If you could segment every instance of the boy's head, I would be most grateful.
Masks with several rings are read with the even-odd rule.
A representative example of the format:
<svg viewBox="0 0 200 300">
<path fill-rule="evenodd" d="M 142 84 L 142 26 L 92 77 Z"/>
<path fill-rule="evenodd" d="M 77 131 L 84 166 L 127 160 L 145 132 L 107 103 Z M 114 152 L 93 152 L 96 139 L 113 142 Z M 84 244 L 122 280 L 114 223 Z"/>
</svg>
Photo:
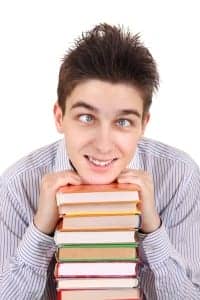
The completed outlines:
<svg viewBox="0 0 200 300">
<path fill-rule="evenodd" d="M 134 35 L 122 28 L 105 24 L 100 24 L 84 34 L 75 42 L 74 48 L 70 49 L 66 55 L 60 69 L 58 87 L 57 91 L 58 97 L 58 103 L 64 114 L 65 110 L 66 100 L 76 86 L 82 82 L 92 79 L 96 79 L 113 83 L 125 83 L 138 89 L 143 100 L 143 110 L 144 114 L 148 111 L 152 101 L 153 92 L 158 88 L 159 82 L 159 77 L 154 59 L 147 48 L 140 42 L 138 34 Z"/>
<path fill-rule="evenodd" d="M 96 27 L 91 31 L 82 36 L 76 43 L 76 47 L 67 54 L 61 67 L 59 76 L 58 93 L 58 101 L 54 107 L 55 120 L 58 131 L 64 134 L 65 138 L 68 156 L 78 173 L 86 183 L 99 184 L 106 184 L 114 181 L 123 170 L 127 167 L 134 155 L 139 140 L 143 134 L 149 119 L 149 108 L 151 104 L 153 91 L 158 88 L 158 75 L 155 63 L 150 53 L 139 41 L 139 37 L 114 26 L 103 24 Z"/>
</svg>

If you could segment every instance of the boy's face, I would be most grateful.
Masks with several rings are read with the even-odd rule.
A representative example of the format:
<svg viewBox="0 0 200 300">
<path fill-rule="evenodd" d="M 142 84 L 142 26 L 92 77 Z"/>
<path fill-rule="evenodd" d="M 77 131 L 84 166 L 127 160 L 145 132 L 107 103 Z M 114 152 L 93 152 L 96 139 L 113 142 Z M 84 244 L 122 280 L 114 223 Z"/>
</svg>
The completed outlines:
<svg viewBox="0 0 200 300">
<path fill-rule="evenodd" d="M 122 83 L 112 84 L 104 81 L 96 80 L 89 80 L 76 86 L 66 101 L 66 110 L 64 116 L 59 106 L 55 103 L 54 112 L 57 128 L 59 132 L 64 134 L 70 159 L 75 168 L 85 183 L 94 184 L 107 184 L 113 182 L 127 166 L 134 155 L 138 141 L 143 134 L 144 130 L 149 118 L 148 113 L 142 122 L 143 106 L 143 101 L 137 89 Z"/>
</svg>

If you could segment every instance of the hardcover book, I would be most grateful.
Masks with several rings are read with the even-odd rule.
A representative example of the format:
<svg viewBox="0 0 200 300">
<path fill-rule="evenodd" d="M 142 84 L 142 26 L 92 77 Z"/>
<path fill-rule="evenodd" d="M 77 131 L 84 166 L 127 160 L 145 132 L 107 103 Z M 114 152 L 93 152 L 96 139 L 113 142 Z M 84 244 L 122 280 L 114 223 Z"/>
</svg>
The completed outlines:
<svg viewBox="0 0 200 300">
<path fill-rule="evenodd" d="M 112 261 L 121 260 L 125 261 L 126 260 L 130 261 L 131 260 L 136 261 L 138 258 L 137 247 L 137 243 L 119 244 L 102 244 L 74 244 L 62 245 L 58 248 L 57 255 L 57 261 L 61 262 L 74 261 Z"/>
<path fill-rule="evenodd" d="M 131 184 L 123 184 L 114 183 L 106 185 L 70 185 L 60 188 L 57 193 L 56 196 L 57 205 L 73 203 L 108 202 L 125 202 L 138 201 L 139 197 L 138 186 Z"/>
<path fill-rule="evenodd" d="M 107 201 L 97 202 L 71 203 L 60 204 L 58 208 L 60 216 L 61 215 L 78 215 L 87 213 L 88 215 L 91 214 L 103 214 L 108 213 L 112 214 L 120 213 L 133 212 L 137 210 L 137 203 L 139 203 L 139 199 L 135 201 L 125 201 L 113 202 L 115 201 L 109 202 Z"/>
<path fill-rule="evenodd" d="M 107 288 L 111 288 L 109 289 L 116 288 L 131 288 L 138 287 L 138 279 L 135 277 L 127 277 L 111 278 L 113 277 L 107 278 L 88 278 L 84 277 L 86 278 L 57 278 L 57 289 L 90 289 Z"/>
<path fill-rule="evenodd" d="M 132 300 L 137 300 L 141 299 L 140 296 L 140 290 L 137 288 L 126 289 L 122 288 L 123 289 L 117 288 L 119 289 L 101 289 L 81 290 L 58 290 L 58 300 L 75 300 L 79 299 L 84 300 Z"/>
<path fill-rule="evenodd" d="M 136 276 L 137 271 L 136 269 L 137 263 L 135 262 L 125 262 L 121 261 L 107 262 L 100 262 L 94 261 L 96 262 L 73 262 L 57 263 L 55 269 L 55 277 L 83 277 L 87 276 L 96 277 L 109 277 L 132 276 L 132 277 Z"/>
<path fill-rule="evenodd" d="M 136 214 L 129 214 L 113 215 L 107 214 L 109 215 L 93 215 L 87 216 L 89 215 L 71 216 L 65 216 L 60 220 L 60 224 L 57 228 L 61 231 L 78 231 L 76 230 L 82 231 L 109 230 L 113 229 L 118 230 L 131 230 L 139 228 L 141 220 L 139 211 L 138 211 L 134 213 Z"/>
<path fill-rule="evenodd" d="M 101 243 L 127 243 L 136 242 L 136 232 L 133 228 L 133 230 L 116 230 L 112 229 L 112 230 L 108 229 L 103 231 L 102 230 L 96 231 L 63 231 L 62 227 L 60 232 L 59 226 L 58 226 L 54 236 L 55 242 L 57 245 L 64 244 L 71 244 L 88 243 L 92 244 Z"/>
</svg>

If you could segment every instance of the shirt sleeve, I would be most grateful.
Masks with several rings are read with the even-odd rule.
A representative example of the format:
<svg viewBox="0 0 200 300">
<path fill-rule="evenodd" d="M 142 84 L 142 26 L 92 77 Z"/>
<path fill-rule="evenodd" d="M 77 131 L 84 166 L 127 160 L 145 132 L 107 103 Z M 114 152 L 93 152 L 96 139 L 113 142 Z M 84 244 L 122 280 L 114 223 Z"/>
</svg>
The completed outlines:
<svg viewBox="0 0 200 300">
<path fill-rule="evenodd" d="M 139 249 L 142 263 L 139 268 L 139 272 L 141 287 L 145 295 L 146 299 L 158 299 L 167 300 L 172 299 L 181 300 L 185 299 L 196 300 L 200 299 L 200 245 L 199 241 L 200 231 L 200 174 L 198 169 L 190 176 L 190 180 L 184 186 L 182 191 L 177 190 L 173 198 L 170 202 L 173 207 L 173 213 L 170 220 L 162 224 L 158 230 L 149 234 L 137 233 L 138 240 L 140 245 Z"/>
<path fill-rule="evenodd" d="M 48 273 L 47 271 L 51 260 L 55 251 L 55 244 L 53 238 L 39 231 L 31 221 L 28 225 L 24 213 L 24 209 L 20 208 L 19 203 L 16 198 L 16 197 L 8 187 L 1 182 L 0 191 L 0 234 L 1 238 L 0 255 L 0 299 L 5 299 L 9 300 L 18 299 L 28 300 L 33 299 L 42 299 L 47 281 Z"/>
</svg>

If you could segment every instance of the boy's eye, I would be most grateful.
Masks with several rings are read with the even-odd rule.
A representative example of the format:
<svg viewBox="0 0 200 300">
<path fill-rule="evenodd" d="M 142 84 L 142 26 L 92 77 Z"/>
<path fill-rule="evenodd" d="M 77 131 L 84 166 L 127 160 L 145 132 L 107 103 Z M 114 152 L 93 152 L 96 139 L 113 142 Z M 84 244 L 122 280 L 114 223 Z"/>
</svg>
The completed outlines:
<svg viewBox="0 0 200 300">
<path fill-rule="evenodd" d="M 83 115 L 79 115 L 79 119 L 80 121 L 85 123 L 89 123 L 93 121 L 93 117 L 89 114 L 81 114 Z"/>
<path fill-rule="evenodd" d="M 117 124 L 121 127 L 128 127 L 132 125 L 132 122 L 130 120 L 124 119 L 119 119 L 117 122 Z"/>
</svg>

